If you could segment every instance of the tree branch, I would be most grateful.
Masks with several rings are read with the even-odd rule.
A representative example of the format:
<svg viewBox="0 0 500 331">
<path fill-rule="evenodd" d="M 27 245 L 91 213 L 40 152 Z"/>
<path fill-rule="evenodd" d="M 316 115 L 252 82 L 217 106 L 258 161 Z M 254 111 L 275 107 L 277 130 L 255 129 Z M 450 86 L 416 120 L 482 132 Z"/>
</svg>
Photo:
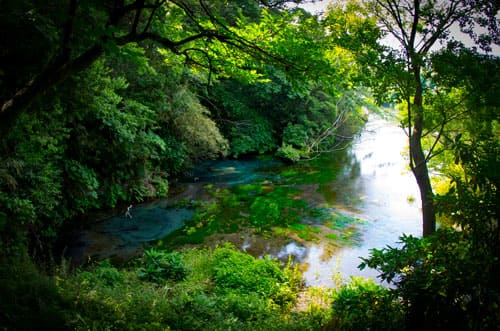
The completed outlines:
<svg viewBox="0 0 500 331">
<path fill-rule="evenodd" d="M 71 38 L 73 33 L 74 23 L 77 7 L 77 0 L 71 0 L 69 6 L 68 14 L 69 18 L 64 25 L 63 33 L 62 46 L 62 54 L 61 56 L 63 60 L 69 60 L 71 51 L 70 44 Z"/>
<path fill-rule="evenodd" d="M 137 7 L 134 19 L 130 32 L 132 34 L 137 34 L 137 27 L 145 4 L 145 0 L 138 0 L 140 1 L 136 1 L 137 5 Z"/>
</svg>

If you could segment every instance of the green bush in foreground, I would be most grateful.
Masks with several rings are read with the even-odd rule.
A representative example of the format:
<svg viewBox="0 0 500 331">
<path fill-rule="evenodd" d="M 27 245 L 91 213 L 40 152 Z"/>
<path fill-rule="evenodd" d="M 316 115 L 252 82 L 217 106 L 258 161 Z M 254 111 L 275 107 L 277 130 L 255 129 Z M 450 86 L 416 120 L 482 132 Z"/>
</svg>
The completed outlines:
<svg viewBox="0 0 500 331">
<path fill-rule="evenodd" d="M 188 271 L 185 267 L 181 254 L 177 252 L 173 252 L 169 253 L 151 248 L 144 252 L 143 256 L 140 262 L 139 275 L 141 279 L 157 282 L 169 279 L 179 281 L 186 278 Z"/>
<path fill-rule="evenodd" d="M 180 252 L 170 253 L 158 250 L 148 250 L 144 257 L 130 263 L 125 267 L 114 266 L 106 260 L 83 269 L 69 270 L 64 264 L 53 269 L 50 274 L 40 270 L 29 260 L 0 261 L 0 329 L 11 330 L 33 330 L 37 329 L 60 330 L 260 330 L 317 330 L 321 321 L 309 319 L 306 313 L 295 313 L 291 311 L 300 289 L 300 275 L 296 269 L 288 267 L 282 269 L 278 261 L 270 259 L 256 259 L 229 246 L 212 249 L 188 249 Z"/>
<path fill-rule="evenodd" d="M 242 295 L 250 293 L 259 295 L 261 298 L 269 300 L 269 302 L 282 308 L 287 308 L 292 306 L 295 300 L 302 281 L 301 276 L 297 269 L 288 266 L 282 271 L 278 262 L 268 257 L 261 259 L 256 259 L 250 255 L 236 250 L 230 246 L 224 246 L 216 249 L 214 253 L 215 267 L 214 265 L 216 289 L 219 293 Z"/>
<path fill-rule="evenodd" d="M 70 301 L 66 299 L 64 295 L 60 293 L 54 281 L 51 277 L 40 272 L 27 257 L 22 257 L 0 259 L 0 330 L 65 330 L 64 326 L 67 315 L 65 308 L 70 305 Z"/>
<path fill-rule="evenodd" d="M 397 301 L 393 293 L 388 289 L 377 284 L 371 279 L 366 279 L 359 277 L 352 277 L 350 282 L 339 289 L 333 296 L 332 313 L 333 319 L 332 324 L 336 329 L 345 331 L 354 330 L 382 330 L 386 331 L 393 330 L 404 330 L 402 306 Z"/>
</svg>

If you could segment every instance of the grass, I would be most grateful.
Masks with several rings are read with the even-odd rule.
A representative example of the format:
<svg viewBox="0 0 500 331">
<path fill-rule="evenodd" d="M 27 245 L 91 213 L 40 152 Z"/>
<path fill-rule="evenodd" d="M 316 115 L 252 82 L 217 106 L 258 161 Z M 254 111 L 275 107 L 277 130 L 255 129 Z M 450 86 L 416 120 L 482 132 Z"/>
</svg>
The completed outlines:
<svg viewBox="0 0 500 331">
<path fill-rule="evenodd" d="M 188 249 L 180 251 L 184 266 L 189 272 L 184 280 L 168 279 L 152 282 L 140 278 L 139 262 L 130 261 L 126 267 L 116 267 L 105 261 L 72 271 L 64 266 L 57 267 L 48 274 L 42 272 L 30 261 L 13 260 L 0 266 L 0 329 L 99 330 L 317 330 L 324 320 L 309 318 L 306 312 L 292 312 L 301 287 L 301 276 L 297 269 L 290 266 L 282 266 L 278 261 L 270 259 L 256 259 L 229 246 L 212 249 Z M 327 318 L 329 314 L 323 313 L 321 318 Z"/>
</svg>

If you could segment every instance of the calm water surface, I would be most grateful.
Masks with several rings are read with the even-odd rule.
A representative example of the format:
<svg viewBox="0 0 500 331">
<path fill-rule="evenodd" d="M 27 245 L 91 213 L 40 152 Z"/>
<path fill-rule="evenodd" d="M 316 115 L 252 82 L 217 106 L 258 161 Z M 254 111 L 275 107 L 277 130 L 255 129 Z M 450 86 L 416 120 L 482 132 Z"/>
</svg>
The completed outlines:
<svg viewBox="0 0 500 331">
<path fill-rule="evenodd" d="M 342 204 L 355 210 L 359 217 L 367 221 L 363 229 L 361 244 L 354 247 L 345 247 L 332 257 L 325 260 L 323 256 L 324 245 L 311 245 L 304 260 L 310 265 L 304 276 L 308 285 L 327 286 L 332 285 L 332 276 L 338 272 L 345 280 L 352 275 L 368 277 L 376 277 L 375 271 L 370 269 L 360 271 L 357 267 L 361 262 L 359 258 L 368 256 L 371 248 L 381 248 L 387 245 L 395 246 L 399 238 L 403 233 L 419 236 L 421 232 L 421 217 L 419 193 L 414 177 L 407 168 L 408 161 L 404 155 L 407 144 L 407 138 L 403 130 L 394 123 L 372 116 L 361 134 L 356 140 L 351 148 L 352 163 L 357 166 L 346 165 L 343 171 L 331 185 L 338 191 L 337 204 Z"/>
</svg>

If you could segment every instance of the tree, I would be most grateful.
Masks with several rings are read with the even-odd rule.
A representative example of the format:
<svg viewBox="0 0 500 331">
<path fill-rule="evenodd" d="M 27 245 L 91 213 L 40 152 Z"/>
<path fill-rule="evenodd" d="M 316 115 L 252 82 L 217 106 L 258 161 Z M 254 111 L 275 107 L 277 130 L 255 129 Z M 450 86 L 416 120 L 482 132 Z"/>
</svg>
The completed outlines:
<svg viewBox="0 0 500 331">
<path fill-rule="evenodd" d="M 409 140 L 409 158 L 410 167 L 415 177 L 421 193 L 423 220 L 423 235 L 426 236 L 434 232 L 436 228 L 435 198 L 429 175 L 428 162 L 433 155 L 435 142 L 429 150 L 425 150 L 422 143 L 424 137 L 431 134 L 438 141 L 449 119 L 444 120 L 438 128 L 433 130 L 424 126 L 429 115 L 425 105 L 426 92 L 432 89 L 424 79 L 424 75 L 430 68 L 430 54 L 438 41 L 451 41 L 450 30 L 452 26 L 457 25 L 465 32 L 475 39 L 476 43 L 484 50 L 491 50 L 489 45 L 493 42 L 498 43 L 498 24 L 495 16 L 498 10 L 498 4 L 493 1 L 452 0 L 448 1 L 434 0 L 365 0 L 363 2 L 370 13 L 376 17 L 381 27 L 399 43 L 399 50 L 393 49 L 385 53 L 381 73 L 392 78 L 392 84 L 399 95 L 399 101 L 406 103 L 407 116 L 405 125 Z M 478 35 L 474 29 L 477 25 L 487 27 L 489 34 Z"/>
<path fill-rule="evenodd" d="M 269 30 L 287 33 L 293 29 L 279 29 L 297 21 L 283 9 L 284 1 L 237 0 L 246 10 L 224 7 L 225 1 L 84 1 L 62 0 L 48 4 L 44 1 L 1 1 L 0 4 L 0 149 L 0 248 L 14 248 L 15 244 L 26 245 L 32 253 L 46 252 L 64 222 L 93 209 L 114 207 L 124 203 L 165 196 L 168 190 L 169 179 L 184 171 L 191 162 L 220 155 L 226 146 L 226 141 L 205 105 L 201 103 L 200 95 L 207 93 L 206 84 L 221 78 L 237 78 L 246 82 L 256 81 L 278 62 L 289 66 L 281 68 L 283 77 L 287 77 L 292 62 L 305 58 L 306 52 L 285 60 L 292 50 L 293 43 L 284 44 L 284 37 L 273 43 L 268 43 Z M 272 134 L 271 128 L 264 126 L 265 133 Z"/>
<path fill-rule="evenodd" d="M 223 7 L 220 1 L 137 0 L 133 1 L 118 0 L 94 1 L 61 0 L 56 2 L 32 1 L 12 1 L 0 2 L 0 29 L 2 36 L 0 43 L 0 124 L 0 134 L 4 136 L 21 112 L 27 109 L 37 97 L 43 94 L 70 75 L 86 68 L 104 53 L 119 52 L 121 46 L 150 40 L 179 57 L 185 64 L 204 67 L 213 71 L 212 56 L 217 53 L 210 50 L 215 48 L 224 49 L 224 55 L 229 57 L 240 52 L 254 55 L 259 58 L 277 59 L 258 45 L 239 36 L 237 28 L 229 26 L 222 15 L 218 15 L 217 10 Z M 258 5 L 273 8 L 282 8 L 287 1 L 255 1 Z"/>
<path fill-rule="evenodd" d="M 299 75 L 291 75 L 284 67 L 266 66 L 258 68 L 265 80 L 246 84 L 234 79 L 218 80 L 210 90 L 209 103 L 219 124 L 229 139 L 231 148 L 229 153 L 235 156 L 246 153 L 265 152 L 278 148 L 278 155 L 288 160 L 297 161 L 302 158 L 316 157 L 320 153 L 330 152 L 347 140 L 358 130 L 361 122 L 362 106 L 370 103 L 363 90 L 358 87 L 361 66 L 356 63 L 353 53 L 340 42 L 331 42 L 344 32 L 343 27 L 331 24 L 327 26 L 316 17 L 301 10 L 293 10 L 278 16 L 269 11 L 263 11 L 260 20 L 245 23 L 245 39 L 260 38 L 267 49 L 272 49 L 275 54 L 294 63 L 300 63 L 304 69 Z M 368 26 L 377 30 L 375 25 L 361 18 L 353 17 L 355 29 Z M 376 31 L 371 34 L 372 44 L 376 42 Z M 360 42 L 366 50 L 368 40 Z"/>
</svg>

